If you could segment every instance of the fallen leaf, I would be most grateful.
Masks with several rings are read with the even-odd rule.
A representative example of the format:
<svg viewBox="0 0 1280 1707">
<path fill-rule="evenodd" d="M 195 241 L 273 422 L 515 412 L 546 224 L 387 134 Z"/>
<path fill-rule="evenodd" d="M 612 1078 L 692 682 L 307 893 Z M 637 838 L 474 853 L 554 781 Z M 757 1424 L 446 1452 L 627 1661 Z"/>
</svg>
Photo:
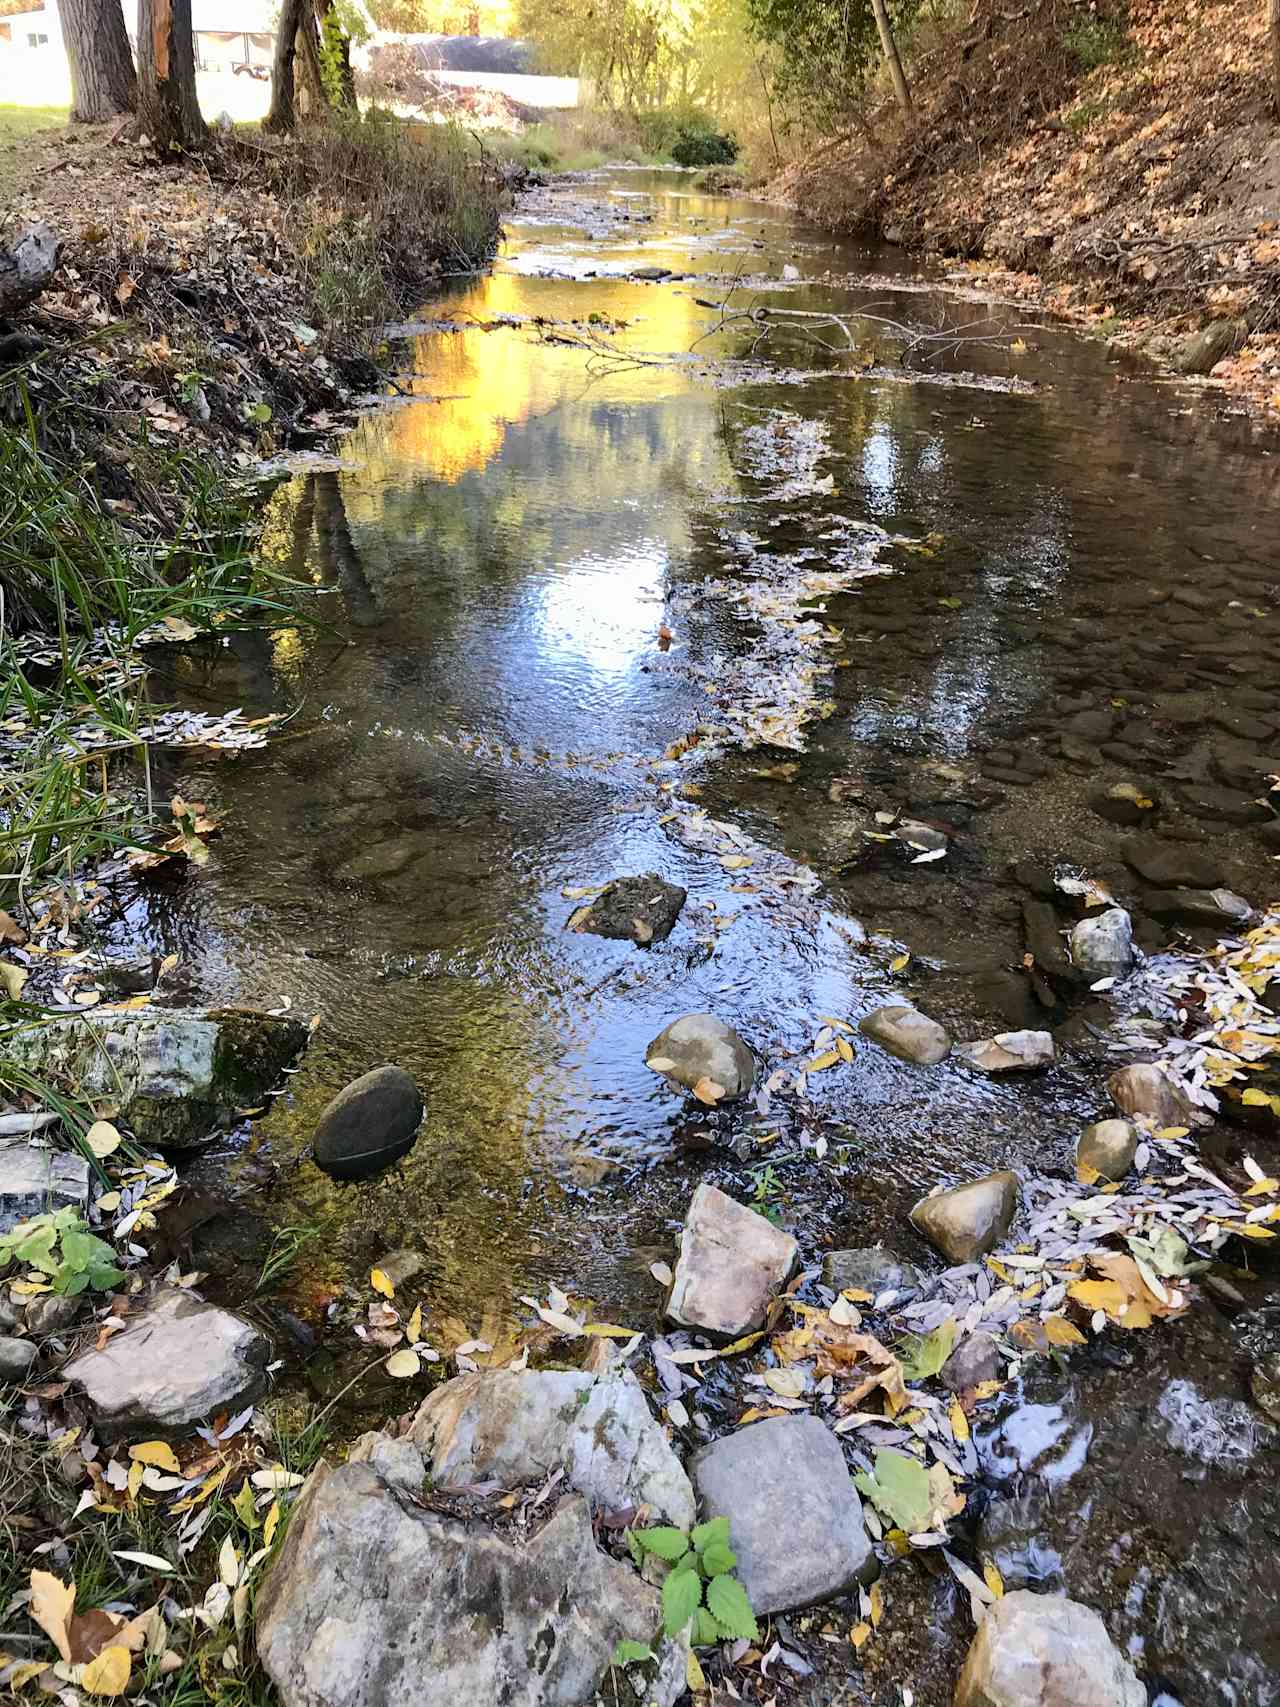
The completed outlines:
<svg viewBox="0 0 1280 1707">
<path fill-rule="evenodd" d="M 150 1465 L 174 1474 L 181 1474 L 181 1466 L 171 1446 L 166 1442 L 158 1440 L 140 1443 L 129 1448 L 129 1457 L 142 1465 Z"/>
<path fill-rule="evenodd" d="M 118 1697 L 124 1693 L 129 1681 L 132 1662 L 129 1650 L 120 1644 L 104 1648 L 101 1653 L 85 1667 L 80 1679 L 80 1686 L 89 1694 L 107 1697 Z"/>
<path fill-rule="evenodd" d="M 84 1142 L 96 1158 L 102 1159 L 112 1154 L 122 1142 L 122 1137 L 117 1128 L 108 1121 L 100 1120 L 94 1122 L 85 1133 Z"/>
<path fill-rule="evenodd" d="M 50 1637 L 63 1660 L 71 1661 L 69 1629 L 74 1609 L 76 1591 L 74 1583 L 69 1585 L 50 1573 L 33 1569 L 30 1575 L 31 1598 L 27 1610 L 30 1617 Z"/>
<path fill-rule="evenodd" d="M 707 1076 L 703 1076 L 693 1087 L 692 1092 L 693 1096 L 705 1105 L 714 1106 L 725 1096 L 725 1087 Z"/>
<path fill-rule="evenodd" d="M 370 1273 L 370 1286 L 377 1292 L 388 1299 L 393 1299 L 395 1294 L 394 1284 L 385 1272 L 375 1267 Z"/>
<path fill-rule="evenodd" d="M 21 946 L 29 940 L 26 932 L 7 911 L 0 909 L 0 942 Z"/>
<path fill-rule="evenodd" d="M 385 1366 L 386 1372 L 393 1377 L 399 1379 L 412 1378 L 419 1373 L 421 1366 L 419 1356 L 414 1351 L 405 1349 L 397 1352 L 387 1359 Z"/>
</svg>

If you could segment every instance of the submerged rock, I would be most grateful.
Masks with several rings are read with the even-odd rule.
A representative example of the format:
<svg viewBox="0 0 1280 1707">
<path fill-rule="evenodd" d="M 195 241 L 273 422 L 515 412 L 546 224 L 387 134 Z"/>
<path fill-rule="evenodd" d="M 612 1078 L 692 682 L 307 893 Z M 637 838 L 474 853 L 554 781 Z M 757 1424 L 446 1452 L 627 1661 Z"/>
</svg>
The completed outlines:
<svg viewBox="0 0 1280 1707">
<path fill-rule="evenodd" d="M 1137 1146 L 1137 1133 L 1127 1120 L 1109 1119 L 1089 1125 L 1081 1135 L 1077 1147 L 1077 1168 L 1082 1177 L 1097 1178 L 1112 1182 L 1122 1179 L 1132 1166 Z"/>
<path fill-rule="evenodd" d="M 1016 1071 L 1038 1071 L 1053 1065 L 1055 1058 L 1055 1048 L 1052 1033 L 1038 1030 L 1023 1030 L 1001 1033 L 990 1039 L 967 1042 L 957 1046 L 957 1054 L 975 1068 L 993 1075 Z"/>
<path fill-rule="evenodd" d="M 823 1259 L 822 1282 L 836 1291 L 854 1289 L 866 1291 L 874 1297 L 890 1290 L 902 1294 L 919 1290 L 925 1283 L 925 1276 L 915 1265 L 899 1259 L 881 1246 L 829 1251 Z"/>
<path fill-rule="evenodd" d="M 118 1108 L 117 1123 L 130 1128 L 141 1142 L 178 1150 L 204 1142 L 270 1089 L 308 1041 L 308 1028 L 296 1020 L 237 1008 L 88 1013 L 55 1019 L 11 1042 L 7 1052 L 23 1066 L 45 1078 L 74 1087 L 83 1101 L 109 1103 Z"/>
<path fill-rule="evenodd" d="M 1133 932 L 1130 914 L 1121 907 L 1113 907 L 1081 920 L 1071 932 L 1070 947 L 1073 964 L 1083 972 L 1095 978 L 1125 976 L 1134 964 Z"/>
<path fill-rule="evenodd" d="M 859 1030 L 897 1058 L 920 1065 L 933 1065 L 944 1059 L 951 1050 L 951 1041 L 945 1029 L 935 1021 L 909 1005 L 896 1003 L 873 1011 L 859 1021 Z"/>
<path fill-rule="evenodd" d="M 916 1204 L 909 1215 L 914 1227 L 955 1264 L 970 1262 L 993 1249 L 1007 1233 L 1017 1210 L 1020 1196 L 1018 1176 L 1010 1171 L 996 1171 L 975 1181 L 930 1195 Z"/>
<path fill-rule="evenodd" d="M 665 1028 L 647 1047 L 645 1062 L 650 1069 L 663 1075 L 675 1086 L 693 1092 L 702 1087 L 705 1101 L 733 1100 L 750 1092 L 754 1081 L 755 1066 L 751 1051 L 735 1030 L 710 1013 L 696 1013 L 683 1016 Z"/>
<path fill-rule="evenodd" d="M 38 1147 L 24 1138 L 0 1141 L 0 1234 L 10 1232 L 21 1220 L 69 1205 L 84 1210 L 88 1200 L 88 1163 L 81 1157 Z"/>
<path fill-rule="evenodd" d="M 1143 898 L 1146 911 L 1163 922 L 1177 922 L 1223 929 L 1229 929 L 1248 919 L 1254 911 L 1248 901 L 1228 889 L 1199 890 L 1187 888 L 1175 888 L 1167 892 L 1153 893 Z"/>
<path fill-rule="evenodd" d="M 826 1424 L 813 1415 L 769 1419 L 741 1429 L 712 1443 L 693 1457 L 690 1468 L 703 1519 L 726 1515 L 730 1521 L 730 1544 L 737 1557 L 736 1572 L 757 1615 L 789 1610 L 831 1598 L 878 1575 L 878 1565 L 865 1529 L 860 1498 L 851 1479 L 838 1438 Z"/>
<path fill-rule="evenodd" d="M 593 934 L 612 939 L 629 940 L 643 947 L 668 938 L 687 899 L 687 891 L 655 874 L 621 878 L 612 881 L 594 900 L 574 910 L 566 925 L 568 930 Z"/>
<path fill-rule="evenodd" d="M 953 1392 L 962 1393 L 988 1381 L 997 1379 L 1003 1371 L 1004 1359 L 997 1341 L 988 1333 L 979 1331 L 967 1335 L 950 1355 L 939 1372 L 943 1385 Z"/>
<path fill-rule="evenodd" d="M 761 1325 L 771 1296 L 785 1283 L 795 1263 L 798 1249 L 796 1240 L 763 1217 L 705 1182 L 696 1189 L 686 1216 L 680 1253 L 666 1307 L 666 1317 L 677 1323 L 730 1341 Z"/>
<path fill-rule="evenodd" d="M 1127 827 L 1149 822 L 1155 814 L 1158 804 L 1158 797 L 1149 785 L 1121 782 L 1103 790 L 1095 791 L 1089 798 L 1089 803 L 1095 813 L 1110 823 Z"/>
<path fill-rule="evenodd" d="M 256 1614 L 258 1654 L 285 1707 L 457 1707 L 502 1702 L 504 1707 L 584 1707 L 604 1685 L 613 1651 L 621 1639 L 649 1645 L 661 1621 L 659 1594 L 627 1564 L 614 1560 L 596 1547 L 589 1504 L 581 1495 L 563 1499 L 533 1537 L 430 1511 L 404 1494 L 404 1464 L 391 1475 L 373 1450 L 366 1461 L 319 1468 L 293 1513 L 286 1540 L 258 1595 Z M 671 1707 L 685 1687 L 685 1651 L 678 1643 L 662 1643 L 657 1677 L 645 1688 L 644 1700 Z"/>
<path fill-rule="evenodd" d="M 424 1101 L 411 1075 L 395 1065 L 383 1065 L 360 1076 L 335 1096 L 325 1108 L 316 1127 L 313 1146 L 316 1163 L 325 1172 L 337 1179 L 363 1179 L 392 1164 L 412 1148 L 424 1118 Z"/>
<path fill-rule="evenodd" d="M 1148 883 L 1158 888 L 1172 888 L 1213 889 L 1223 881 L 1222 863 L 1208 853 L 1185 844 L 1171 843 L 1155 837 L 1134 839 L 1122 848 L 1123 856 L 1132 869 Z"/>
<path fill-rule="evenodd" d="M 1123 1115 L 1147 1117 L 1158 1127 L 1203 1124 L 1205 1117 L 1197 1112 L 1176 1082 L 1159 1063 L 1133 1063 L 1112 1073 L 1107 1082 L 1108 1093 Z"/>
<path fill-rule="evenodd" d="M 161 1291 L 131 1325 L 102 1344 L 84 1351 L 64 1366 L 63 1377 L 82 1386 L 93 1412 L 96 1432 L 106 1442 L 134 1434 L 180 1434 L 220 1412 L 237 1409 L 257 1398 L 265 1387 L 264 1369 L 271 1350 L 267 1341 L 252 1324 L 184 1290 Z"/>
<path fill-rule="evenodd" d="M 1063 1597 L 1018 1590 L 999 1598 L 988 1610 L 972 1642 L 954 1694 L 954 1707 L 1146 1707 L 1147 1692 L 1131 1665 L 1114 1645 L 1100 1616 L 1089 1607 Z"/>
<path fill-rule="evenodd" d="M 642 1390 L 630 1372 L 504 1371 L 466 1373 L 437 1388 L 420 1406 L 408 1436 L 425 1454 L 435 1487 L 458 1489 L 493 1478 L 506 1487 L 540 1482 L 557 1469 L 564 1471 L 565 1486 L 588 1497 L 595 1512 L 614 1513 L 632 1506 L 647 1507 L 653 1521 L 689 1528 L 695 1508 L 689 1480 L 649 1408 Z"/>
</svg>

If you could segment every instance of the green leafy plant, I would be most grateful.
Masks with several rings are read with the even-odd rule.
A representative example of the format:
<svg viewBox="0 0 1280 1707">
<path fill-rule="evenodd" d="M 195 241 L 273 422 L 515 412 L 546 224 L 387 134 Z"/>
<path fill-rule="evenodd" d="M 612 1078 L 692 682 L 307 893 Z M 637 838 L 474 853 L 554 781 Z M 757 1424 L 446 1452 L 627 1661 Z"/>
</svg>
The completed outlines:
<svg viewBox="0 0 1280 1707">
<path fill-rule="evenodd" d="M 0 1271 L 11 1264 L 27 1266 L 49 1277 L 54 1293 L 70 1296 L 89 1290 L 109 1290 L 125 1277 L 115 1263 L 115 1253 L 110 1245 L 90 1233 L 73 1208 L 67 1207 L 50 1214 L 41 1214 L 19 1224 L 13 1231 L 0 1237 Z"/>
<path fill-rule="evenodd" d="M 775 1225 L 781 1225 L 781 1213 L 776 1200 L 782 1196 L 782 1186 L 771 1164 L 767 1164 L 752 1170 L 753 1186 L 752 1209 Z"/>
<path fill-rule="evenodd" d="M 717 1517 L 686 1532 L 670 1525 L 627 1531 L 628 1543 L 637 1565 L 649 1554 L 671 1565 L 662 1585 L 663 1624 L 666 1634 L 673 1637 L 692 1621 L 691 1640 L 695 1646 L 742 1638 L 757 1640 L 759 1632 L 746 1591 L 733 1573 L 737 1561 L 730 1545 L 730 1523 L 727 1517 Z"/>
</svg>

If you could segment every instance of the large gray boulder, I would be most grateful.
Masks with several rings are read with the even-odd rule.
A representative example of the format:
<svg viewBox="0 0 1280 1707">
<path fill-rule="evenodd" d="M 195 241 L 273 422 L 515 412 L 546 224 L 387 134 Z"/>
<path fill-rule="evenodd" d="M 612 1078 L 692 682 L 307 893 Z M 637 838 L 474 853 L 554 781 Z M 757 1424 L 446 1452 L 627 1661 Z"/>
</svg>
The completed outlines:
<svg viewBox="0 0 1280 1707">
<path fill-rule="evenodd" d="M 699 1093 L 709 1103 L 732 1100 L 748 1094 L 754 1082 L 755 1065 L 750 1049 L 734 1029 L 708 1012 L 685 1015 L 668 1026 L 651 1042 L 646 1052 L 646 1065 L 666 1078 L 675 1087 Z"/>
<path fill-rule="evenodd" d="M 1131 969 L 1135 961 L 1132 922 L 1128 911 L 1119 907 L 1113 907 L 1079 921 L 1071 931 L 1070 944 L 1072 962 L 1080 971 L 1096 978 L 1125 976 Z"/>
<path fill-rule="evenodd" d="M 584 1707 L 604 1685 L 614 1647 L 622 1639 L 652 1644 L 661 1619 L 658 1591 L 595 1545 L 589 1503 L 579 1495 L 563 1499 L 533 1536 L 441 1513 L 380 1472 L 374 1454 L 368 1461 L 318 1469 L 297 1505 L 282 1550 L 267 1574 L 256 1605 L 258 1653 L 284 1707 L 564 1707 Z M 685 1649 L 664 1641 L 657 1674 L 642 1699 L 670 1707 L 685 1688 Z"/>
<path fill-rule="evenodd" d="M 316 1164 L 332 1177 L 340 1179 L 363 1179 L 390 1165 L 412 1149 L 422 1123 L 424 1108 L 423 1098 L 411 1076 L 397 1065 L 383 1065 L 358 1077 L 333 1098 L 322 1113 L 314 1133 L 313 1148 Z"/>
<path fill-rule="evenodd" d="M 689 1480 L 650 1410 L 642 1389 L 629 1372 L 507 1371 L 465 1373 L 433 1391 L 418 1409 L 409 1436 L 427 1458 L 434 1486 L 456 1490 L 491 1478 L 509 1487 L 542 1482 L 555 1471 L 563 1471 L 566 1486 L 586 1496 L 596 1512 L 618 1512 L 632 1506 L 647 1507 L 651 1520 L 687 1529 L 693 1521 L 694 1502 Z"/>
<path fill-rule="evenodd" d="M 682 1326 L 702 1331 L 716 1338 L 733 1340 L 761 1325 L 772 1295 L 785 1283 L 796 1261 L 798 1249 L 795 1238 L 715 1187 L 705 1183 L 696 1189 L 686 1216 L 680 1252 L 666 1308 L 668 1318 Z"/>
<path fill-rule="evenodd" d="M 857 1583 L 871 1581 L 879 1569 L 863 1522 L 861 1500 L 851 1479 L 838 1438 L 818 1417 L 808 1415 L 770 1419 L 742 1428 L 702 1449 L 689 1465 L 704 1519 L 723 1515 L 730 1519 L 730 1544 L 737 1557 L 736 1571 L 757 1616 L 809 1605 L 839 1595 Z"/>
<path fill-rule="evenodd" d="M 1101 1617 L 1090 1608 L 1067 1598 L 1018 1590 L 1000 1597 L 988 1610 L 972 1642 L 954 1694 L 954 1707 L 1146 1707 L 1147 1691 L 1131 1665 L 1112 1642 Z"/>
<path fill-rule="evenodd" d="M 201 1300 L 188 1291 L 172 1289 L 160 1292 L 128 1328 L 108 1338 L 100 1348 L 86 1349 L 64 1366 L 63 1376 L 82 1387 L 93 1412 L 96 1432 L 106 1442 L 134 1435 L 180 1435 L 221 1411 L 237 1409 L 258 1398 L 266 1386 L 265 1366 L 271 1351 L 268 1340 L 247 1321 Z"/>
<path fill-rule="evenodd" d="M 953 1263 L 967 1263 L 994 1249 L 1008 1232 L 1020 1200 L 1018 1175 L 1010 1171 L 997 1171 L 964 1185 L 935 1193 L 917 1203 L 909 1215 L 914 1226 Z"/>
<path fill-rule="evenodd" d="M 176 1150 L 202 1143 L 263 1095 L 308 1041 L 308 1027 L 296 1020 L 239 1008 L 92 1013 L 58 1018 L 19 1037 L 6 1047 L 13 1060 L 42 1077 L 73 1088 L 83 1101 L 109 1103 L 118 1108 L 117 1123 L 132 1129 L 140 1141 Z"/>
<path fill-rule="evenodd" d="M 21 1220 L 69 1205 L 84 1210 L 88 1200 L 88 1165 L 84 1158 L 38 1147 L 23 1137 L 0 1142 L 0 1234 L 10 1232 Z"/>
<path fill-rule="evenodd" d="M 909 1005 L 897 1004 L 874 1010 L 863 1017 L 859 1024 L 859 1031 L 898 1058 L 915 1064 L 933 1065 L 945 1058 L 950 1051 L 951 1041 L 945 1029 L 938 1023 Z"/>
</svg>

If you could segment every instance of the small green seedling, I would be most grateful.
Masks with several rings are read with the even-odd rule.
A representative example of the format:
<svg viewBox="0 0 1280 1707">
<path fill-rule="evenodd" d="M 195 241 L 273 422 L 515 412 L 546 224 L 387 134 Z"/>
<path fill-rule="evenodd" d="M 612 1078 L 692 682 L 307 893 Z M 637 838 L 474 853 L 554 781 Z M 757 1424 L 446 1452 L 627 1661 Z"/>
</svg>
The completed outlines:
<svg viewBox="0 0 1280 1707">
<path fill-rule="evenodd" d="M 115 1263 L 115 1250 L 104 1241 L 90 1234 L 73 1207 L 66 1207 L 51 1214 L 41 1214 L 23 1222 L 0 1238 L 0 1272 L 11 1264 L 23 1265 L 47 1276 L 55 1293 L 71 1297 L 88 1290 L 108 1291 L 125 1277 Z"/>
<path fill-rule="evenodd" d="M 671 1567 L 662 1583 L 663 1624 L 667 1636 L 674 1636 L 692 1622 L 691 1643 L 697 1647 L 740 1638 L 758 1639 L 759 1631 L 746 1591 L 733 1573 L 737 1560 L 729 1544 L 730 1525 L 727 1517 L 718 1517 L 693 1528 L 688 1534 L 670 1525 L 626 1532 L 633 1559 L 640 1565 L 648 1554 L 666 1561 Z"/>
</svg>

